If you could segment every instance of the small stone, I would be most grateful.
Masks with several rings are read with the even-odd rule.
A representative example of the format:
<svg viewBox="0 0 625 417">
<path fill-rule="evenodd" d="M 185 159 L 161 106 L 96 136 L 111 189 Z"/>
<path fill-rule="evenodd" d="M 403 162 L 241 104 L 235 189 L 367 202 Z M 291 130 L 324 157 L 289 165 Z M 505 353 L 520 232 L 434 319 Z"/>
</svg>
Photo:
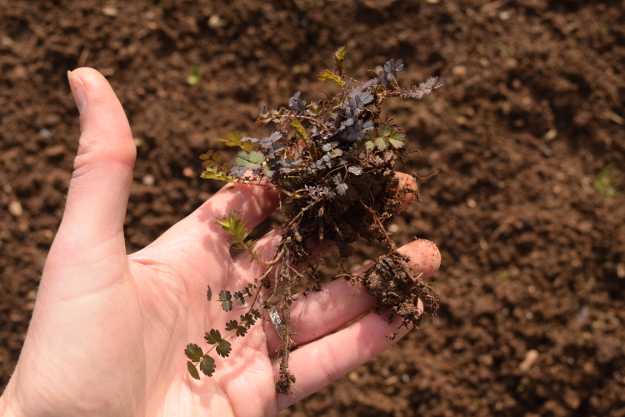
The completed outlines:
<svg viewBox="0 0 625 417">
<path fill-rule="evenodd" d="M 462 77 L 466 75 L 467 73 L 467 67 L 463 65 L 458 65 L 452 68 L 452 74 L 457 77 Z"/>
<path fill-rule="evenodd" d="M 544 135 L 544 139 L 547 141 L 550 141 L 556 138 L 557 136 L 557 130 L 555 129 L 551 129 Z"/>
<path fill-rule="evenodd" d="M 220 28 L 224 26 L 224 22 L 222 18 L 218 15 L 215 14 L 211 16 L 210 17 L 208 21 L 208 26 L 211 28 L 216 29 Z"/>
<path fill-rule="evenodd" d="M 532 350 L 528 350 L 526 354 L 524 359 L 519 366 L 519 370 L 523 372 L 525 372 L 529 370 L 534 364 L 535 363 L 539 356 L 539 352 L 534 349 L 530 349 Z"/>
<path fill-rule="evenodd" d="M 23 209 L 21 203 L 18 201 L 11 201 L 8 206 L 9 211 L 13 216 L 18 217 L 22 215 L 23 213 Z"/>
<path fill-rule="evenodd" d="M 142 179 L 142 183 L 147 186 L 153 186 L 155 183 L 155 178 L 153 175 L 149 174 L 147 175 L 145 175 Z"/>
<path fill-rule="evenodd" d="M 104 15 L 112 17 L 116 16 L 118 13 L 117 9 L 115 7 L 111 6 L 104 6 L 101 10 Z"/>
<path fill-rule="evenodd" d="M 50 140 L 52 137 L 52 132 L 48 129 L 44 128 L 39 131 L 39 135 L 43 138 L 47 140 Z"/>
</svg>

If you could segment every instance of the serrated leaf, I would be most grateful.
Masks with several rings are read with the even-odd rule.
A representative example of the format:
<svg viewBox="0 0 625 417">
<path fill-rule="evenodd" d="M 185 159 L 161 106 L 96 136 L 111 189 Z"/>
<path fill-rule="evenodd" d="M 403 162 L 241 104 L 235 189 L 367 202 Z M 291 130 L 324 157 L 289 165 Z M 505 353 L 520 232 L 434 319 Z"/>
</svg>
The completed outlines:
<svg viewBox="0 0 625 417">
<path fill-rule="evenodd" d="M 250 313 L 246 313 L 245 315 L 241 315 L 240 317 L 241 321 L 241 325 L 247 328 L 248 329 L 254 324 L 255 324 L 257 317 L 256 317 Z M 257 310 L 252 310 L 253 314 L 257 312 Z"/>
<path fill-rule="evenodd" d="M 221 142 L 225 142 L 226 145 L 231 147 L 236 146 L 240 146 L 242 137 L 239 133 L 233 132 L 227 132 L 224 139 L 216 139 L 216 141 Z"/>
<path fill-rule="evenodd" d="M 241 142 L 242 136 L 241 134 L 234 132 L 229 132 L 225 134 L 226 140 L 227 141 L 233 143 L 234 143 L 237 145 Z"/>
<path fill-rule="evenodd" d="M 232 331 L 238 328 L 239 326 L 238 322 L 236 320 L 232 320 L 226 324 L 226 331 Z"/>
<path fill-rule="evenodd" d="M 216 349 L 217 352 L 220 356 L 224 357 L 228 357 L 230 352 L 232 351 L 231 344 L 227 341 L 222 339 Z"/>
<path fill-rule="evenodd" d="M 378 149 L 383 150 L 385 150 L 386 149 L 388 145 L 386 141 L 382 137 L 378 137 L 375 141 L 375 145 Z"/>
<path fill-rule="evenodd" d="M 343 66 L 345 54 L 345 48 L 346 47 L 342 46 L 334 54 L 337 71 L 341 76 L 344 73 Z"/>
<path fill-rule="evenodd" d="M 403 142 L 405 138 L 405 134 L 401 132 L 397 131 L 393 131 L 389 136 L 389 138 L 394 140 Z"/>
<path fill-rule="evenodd" d="M 201 348 L 196 344 L 188 344 L 185 350 L 185 354 L 190 361 L 197 362 L 201 359 L 204 354 Z"/>
<path fill-rule="evenodd" d="M 389 138 L 388 140 L 391 146 L 392 146 L 397 149 L 403 147 L 404 145 L 403 141 L 401 141 Z"/>
<path fill-rule="evenodd" d="M 200 363 L 200 370 L 206 375 L 210 377 L 212 376 L 215 371 L 216 367 L 215 360 L 211 357 L 207 355 L 206 354 Z"/>
<path fill-rule="evenodd" d="M 224 301 L 231 300 L 231 295 L 230 291 L 224 290 L 222 290 L 219 294 L 219 299 L 220 301 Z"/>
<path fill-rule="evenodd" d="M 391 146 L 395 148 L 400 148 L 404 146 L 405 134 L 396 130 L 389 134 L 388 136 L 388 140 Z"/>
<path fill-rule="evenodd" d="M 237 292 L 234 293 L 234 298 L 236 301 L 238 305 L 243 305 L 245 302 L 244 296 L 242 292 L 237 291 Z"/>
<path fill-rule="evenodd" d="M 227 312 L 231 311 L 233 307 L 233 302 L 229 300 L 230 301 L 223 301 L 221 305 L 222 309 Z"/>
<path fill-rule="evenodd" d="M 262 164 L 264 161 L 265 157 L 263 153 L 256 151 L 247 152 L 242 150 L 238 155 L 235 161 L 236 165 L 242 167 L 246 167 L 253 170 L 256 169 L 260 169 Z"/>
<path fill-rule="evenodd" d="M 282 137 L 282 135 L 279 131 L 275 131 L 268 137 L 261 139 L 259 143 L 261 147 L 266 149 L 270 147 Z"/>
<path fill-rule="evenodd" d="M 210 301 L 212 300 L 212 290 L 210 286 L 206 286 L 208 287 L 207 290 L 207 300 Z"/>
<path fill-rule="evenodd" d="M 228 182 L 232 182 L 236 178 L 223 172 L 219 166 L 211 166 L 205 168 L 205 171 L 201 173 L 200 177 L 207 179 L 212 179 L 224 181 Z"/>
<path fill-rule="evenodd" d="M 354 175 L 358 176 L 362 174 L 362 168 L 358 166 L 349 166 L 348 168 L 348 172 L 352 173 Z"/>
<path fill-rule="evenodd" d="M 344 87 L 344 82 L 341 77 L 332 71 L 325 69 L 320 72 L 318 76 L 318 80 L 323 81 L 327 80 L 328 79 L 336 82 L 340 87 Z"/>
<path fill-rule="evenodd" d="M 305 141 L 309 140 L 308 139 L 308 135 L 302 124 L 298 121 L 294 120 L 290 122 L 291 127 L 293 128 L 300 138 L 301 138 Z"/>
<path fill-rule="evenodd" d="M 205 339 L 208 343 L 213 345 L 219 343 L 223 340 L 219 331 L 215 329 L 211 329 L 210 332 L 206 332 L 204 337 Z"/>
<path fill-rule="evenodd" d="M 336 189 L 339 195 L 343 195 L 345 194 L 347 189 L 348 189 L 348 185 L 344 183 L 343 183 L 336 185 Z"/>
<path fill-rule="evenodd" d="M 239 326 L 237 329 L 236 334 L 238 337 L 242 337 L 245 336 L 247 332 L 247 328 L 242 326 Z"/>
<path fill-rule="evenodd" d="M 196 367 L 192 362 L 188 361 L 187 364 L 187 368 L 190 375 L 195 379 L 200 380 L 199 372 L 198 371 Z"/>
<path fill-rule="evenodd" d="M 377 136 L 387 137 L 392 133 L 391 126 L 387 124 L 382 124 L 378 127 L 377 132 Z"/>
</svg>

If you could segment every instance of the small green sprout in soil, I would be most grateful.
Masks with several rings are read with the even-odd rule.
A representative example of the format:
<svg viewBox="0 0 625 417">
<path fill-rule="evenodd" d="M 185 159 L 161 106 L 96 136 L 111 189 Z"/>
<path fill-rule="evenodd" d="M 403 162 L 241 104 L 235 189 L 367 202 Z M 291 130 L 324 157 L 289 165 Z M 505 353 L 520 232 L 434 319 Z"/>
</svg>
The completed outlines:
<svg viewBox="0 0 625 417">
<path fill-rule="evenodd" d="M 597 192 L 605 198 L 613 198 L 617 196 L 619 192 L 615 185 L 618 180 L 618 176 L 612 173 L 617 167 L 615 163 L 611 163 L 605 166 L 594 181 L 593 186 Z"/>
<path fill-rule="evenodd" d="M 197 65 L 191 65 L 190 70 L 191 74 L 187 76 L 186 81 L 189 86 L 193 86 L 197 84 L 202 76 L 204 71 L 202 67 Z"/>
<path fill-rule="evenodd" d="M 404 66 L 402 59 L 388 61 L 374 78 L 362 83 L 346 75 L 343 67 L 345 48 L 340 48 L 335 54 L 335 70 L 322 70 L 318 80 L 328 80 L 338 85 L 339 93 L 318 101 L 306 102 L 298 92 L 288 101 L 288 106 L 270 110 L 263 108 L 256 123 L 258 129 L 273 123 L 273 133 L 261 139 L 228 132 L 221 141 L 240 150 L 233 164 L 226 163 L 222 154 L 212 150 L 201 156 L 204 168 L 203 178 L 275 188 L 285 196 L 281 208 L 285 215 L 282 238 L 271 259 L 261 259 L 244 221 L 240 220 L 236 211 L 218 220 L 217 224 L 232 235 L 231 242 L 234 247 L 247 253 L 251 261 L 266 264 L 266 271 L 247 286 L 234 292 L 222 289 L 215 298 L 209 286 L 207 300 L 220 303 L 223 310 L 230 312 L 236 304 L 245 313 L 228 322 L 224 330 L 211 329 L 204 336 L 210 347 L 205 353 L 197 344 L 189 344 L 186 349 L 189 373 L 196 379 L 200 378 L 198 370 L 211 377 L 217 369 L 212 352 L 223 357 L 229 356 L 232 348 L 228 339 L 245 336 L 248 330 L 263 316 L 261 311 L 266 310 L 282 341 L 279 353 L 281 360 L 280 377 L 276 384 L 276 392 L 290 394 L 295 378 L 288 369 L 289 352 L 297 348 L 291 328 L 290 311 L 296 286 L 306 283 L 310 290 L 321 290 L 317 260 L 311 249 L 323 241 L 334 242 L 343 261 L 352 255 L 351 244 L 359 238 L 382 244 L 388 252 L 376 259 L 373 266 L 362 276 L 347 273 L 341 265 L 338 275 L 353 284 L 363 286 L 379 301 L 374 312 L 390 311 L 403 319 L 401 325 L 388 337 L 393 340 L 402 326 L 419 326 L 438 310 L 438 297 L 433 288 L 411 270 L 408 257 L 400 253 L 384 227 L 400 210 L 403 196 L 415 190 L 398 189 L 398 180 L 393 169 L 396 162 L 405 152 L 405 135 L 391 118 L 381 118 L 382 105 L 387 98 L 420 99 L 446 83 L 443 77 L 433 77 L 420 84 L 403 88 L 398 85 L 397 76 Z"/>
</svg>

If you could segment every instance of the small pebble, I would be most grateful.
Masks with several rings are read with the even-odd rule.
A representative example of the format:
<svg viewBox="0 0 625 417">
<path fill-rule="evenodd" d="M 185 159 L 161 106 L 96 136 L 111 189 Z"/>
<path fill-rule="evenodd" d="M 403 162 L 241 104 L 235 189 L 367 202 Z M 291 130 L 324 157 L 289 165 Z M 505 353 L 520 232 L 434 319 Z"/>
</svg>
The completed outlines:
<svg viewBox="0 0 625 417">
<path fill-rule="evenodd" d="M 524 359 L 519 366 L 519 370 L 523 372 L 525 372 L 529 370 L 533 365 L 535 363 L 539 356 L 539 352 L 534 349 L 530 349 L 532 350 L 528 350 L 526 354 Z"/>
<path fill-rule="evenodd" d="M 142 179 L 142 183 L 147 186 L 151 186 L 155 184 L 155 178 L 153 175 L 149 174 L 147 175 L 145 175 Z"/>
<path fill-rule="evenodd" d="M 215 29 L 220 28 L 224 26 L 224 22 L 223 21 L 219 15 L 213 14 L 215 15 L 210 16 L 209 20 L 208 21 L 208 26 L 211 28 Z"/>
<path fill-rule="evenodd" d="M 118 13 L 117 9 L 114 7 L 110 6 L 106 6 L 101 9 L 103 14 L 107 16 L 113 17 L 117 15 Z"/>
<path fill-rule="evenodd" d="M 23 209 L 21 203 L 18 201 L 11 201 L 8 206 L 9 211 L 13 216 L 18 217 L 22 215 L 23 213 Z"/>
<path fill-rule="evenodd" d="M 51 139 L 52 137 L 52 132 L 48 129 L 44 128 L 39 131 L 39 135 L 43 138 L 47 140 Z"/>
</svg>

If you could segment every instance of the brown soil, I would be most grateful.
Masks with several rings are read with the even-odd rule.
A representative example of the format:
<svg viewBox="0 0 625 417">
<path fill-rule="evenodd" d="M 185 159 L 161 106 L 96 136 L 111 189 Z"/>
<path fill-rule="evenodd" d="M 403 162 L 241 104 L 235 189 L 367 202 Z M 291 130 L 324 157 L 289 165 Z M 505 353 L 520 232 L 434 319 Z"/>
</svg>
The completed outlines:
<svg viewBox="0 0 625 417">
<path fill-rule="evenodd" d="M 66 81 L 66 71 L 81 65 L 94 66 L 108 77 L 128 113 L 139 150 L 127 221 L 128 251 L 143 247 L 209 197 L 219 184 L 199 179 L 199 155 L 215 145 L 208 140 L 232 130 L 251 133 L 260 105 L 281 106 L 298 89 L 303 97 L 318 93 L 315 73 L 331 64 L 329 58 L 339 45 L 347 46 L 346 70 L 358 79 L 366 79 L 365 71 L 395 57 L 406 61 L 402 84 L 419 82 L 434 74 L 447 77 L 447 85 L 421 102 L 391 101 L 386 109 L 406 132 L 414 152 L 404 164 L 419 175 L 422 201 L 396 219 L 393 239 L 402 245 L 416 236 L 437 242 L 444 260 L 436 282 L 441 306 L 437 317 L 376 359 L 355 370 L 345 378 L 283 412 L 283 416 L 625 416 L 625 104 L 625 8 L 621 2 L 508 0 L 498 1 L 332 1 L 297 0 L 268 2 L 216 0 L 203 7 L 191 1 L 92 2 L 88 1 L 24 2 L 0 0 L 0 206 L 0 325 L 0 382 L 4 387 L 18 358 L 46 254 L 60 220 L 78 138 L 77 112 Z M 603 195 L 608 188 L 594 186 L 601 171 L 614 162 L 614 187 L 622 192 L 612 199 Z M 201 65 L 205 74 L 193 88 L 185 81 L 192 65 Z M 355 251 L 361 261 L 373 258 L 373 249 L 364 245 Z"/>
</svg>

